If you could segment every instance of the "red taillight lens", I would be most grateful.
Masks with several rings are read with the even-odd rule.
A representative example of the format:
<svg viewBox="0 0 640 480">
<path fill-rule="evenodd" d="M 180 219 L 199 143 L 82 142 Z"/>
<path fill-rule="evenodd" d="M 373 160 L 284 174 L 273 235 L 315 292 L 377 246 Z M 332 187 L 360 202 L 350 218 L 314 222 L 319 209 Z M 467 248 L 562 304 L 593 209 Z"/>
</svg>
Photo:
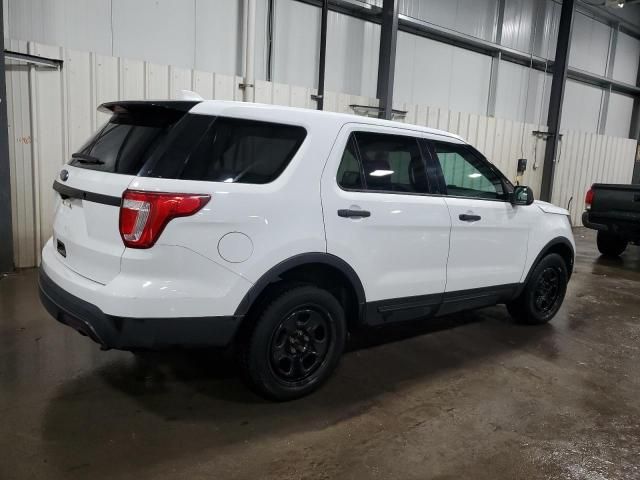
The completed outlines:
<svg viewBox="0 0 640 480">
<path fill-rule="evenodd" d="M 585 206 L 586 210 L 590 209 L 593 202 L 594 196 L 594 192 L 592 188 L 590 188 L 587 192 L 585 198 Z"/>
<path fill-rule="evenodd" d="M 126 247 L 143 249 L 152 247 L 157 240 L 167 224 L 174 218 L 193 215 L 206 205 L 210 199 L 210 195 L 165 193 L 148 192 L 127 190 L 123 195 L 122 204 L 120 209 L 119 226 L 121 236 Z"/>
</svg>

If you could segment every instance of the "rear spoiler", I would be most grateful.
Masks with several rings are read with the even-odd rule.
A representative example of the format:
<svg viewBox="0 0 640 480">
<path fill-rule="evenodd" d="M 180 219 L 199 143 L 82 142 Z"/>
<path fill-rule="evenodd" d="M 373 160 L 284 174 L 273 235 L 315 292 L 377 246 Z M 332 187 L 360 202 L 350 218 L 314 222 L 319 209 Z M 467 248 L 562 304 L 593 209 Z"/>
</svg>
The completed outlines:
<svg viewBox="0 0 640 480">
<path fill-rule="evenodd" d="M 161 100 L 157 101 L 151 100 L 138 100 L 134 101 L 120 101 L 108 102 L 101 104 L 97 110 L 103 113 L 122 114 L 132 113 L 157 109 L 167 111 L 171 110 L 181 112 L 187 112 L 201 101 L 189 100 Z"/>
</svg>

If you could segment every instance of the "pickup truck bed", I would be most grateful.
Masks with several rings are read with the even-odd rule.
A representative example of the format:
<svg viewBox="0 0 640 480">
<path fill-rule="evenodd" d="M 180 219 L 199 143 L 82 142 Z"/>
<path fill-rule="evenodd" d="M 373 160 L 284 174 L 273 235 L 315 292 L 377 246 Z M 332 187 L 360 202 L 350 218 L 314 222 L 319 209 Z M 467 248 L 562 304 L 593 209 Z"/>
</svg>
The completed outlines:
<svg viewBox="0 0 640 480">
<path fill-rule="evenodd" d="M 585 227 L 598 230 L 598 248 L 603 255 L 618 256 L 626 249 L 628 243 L 640 243 L 640 185 L 593 184 L 585 199 L 586 209 L 582 216 L 582 220 Z"/>
</svg>

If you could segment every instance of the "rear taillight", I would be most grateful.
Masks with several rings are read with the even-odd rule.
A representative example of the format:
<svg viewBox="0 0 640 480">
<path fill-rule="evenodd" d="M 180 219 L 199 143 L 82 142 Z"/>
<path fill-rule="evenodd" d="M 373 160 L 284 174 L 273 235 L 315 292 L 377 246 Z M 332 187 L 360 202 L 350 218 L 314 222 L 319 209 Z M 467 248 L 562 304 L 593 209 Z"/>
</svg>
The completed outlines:
<svg viewBox="0 0 640 480">
<path fill-rule="evenodd" d="M 586 211 L 591 209 L 592 202 L 593 204 L 594 194 L 593 187 L 591 187 L 587 192 L 585 198 L 585 207 Z"/>
<path fill-rule="evenodd" d="M 193 215 L 206 205 L 210 199 L 210 195 L 150 192 L 126 190 L 123 195 L 122 204 L 120 209 L 119 226 L 121 237 L 126 247 L 143 249 L 152 247 L 155 243 L 169 221 L 175 218 Z"/>
</svg>

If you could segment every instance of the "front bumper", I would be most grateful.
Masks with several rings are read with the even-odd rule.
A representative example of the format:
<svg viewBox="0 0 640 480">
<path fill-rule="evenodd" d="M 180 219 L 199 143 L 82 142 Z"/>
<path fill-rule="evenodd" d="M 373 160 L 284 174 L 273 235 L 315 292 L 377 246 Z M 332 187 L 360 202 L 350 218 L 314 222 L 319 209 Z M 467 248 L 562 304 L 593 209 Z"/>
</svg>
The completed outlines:
<svg viewBox="0 0 640 480">
<path fill-rule="evenodd" d="M 58 321 L 89 337 L 105 349 L 111 348 L 124 350 L 168 348 L 177 346 L 194 348 L 203 347 L 223 347 L 229 345 L 233 339 L 241 321 L 241 317 L 232 316 L 161 318 L 127 318 L 105 314 L 96 306 L 69 293 L 54 282 L 41 267 L 39 273 L 39 289 L 41 301 L 49 313 Z"/>
</svg>

